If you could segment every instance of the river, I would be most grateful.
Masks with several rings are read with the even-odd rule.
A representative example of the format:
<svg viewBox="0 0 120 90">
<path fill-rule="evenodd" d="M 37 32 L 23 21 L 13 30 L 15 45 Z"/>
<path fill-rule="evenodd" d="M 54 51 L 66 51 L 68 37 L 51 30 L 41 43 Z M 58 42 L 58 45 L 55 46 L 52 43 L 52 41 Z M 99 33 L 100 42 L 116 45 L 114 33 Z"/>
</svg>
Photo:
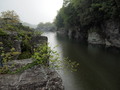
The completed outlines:
<svg viewBox="0 0 120 90">
<path fill-rule="evenodd" d="M 103 50 L 100 48 L 89 46 L 88 48 L 88 46 L 76 41 L 63 38 L 58 37 L 56 33 L 52 32 L 48 32 L 50 33 L 44 33 L 43 35 L 47 36 L 48 37 L 48 41 L 51 48 L 52 48 L 57 45 L 59 46 L 54 49 L 59 52 L 61 59 L 61 60 L 66 57 L 70 57 L 68 58 L 73 61 L 79 62 L 80 66 L 79 64 L 78 71 L 76 72 L 72 72 L 69 70 L 61 70 L 59 73 L 61 76 L 62 77 L 65 88 L 65 90 L 120 90 L 120 55 L 112 54 Z"/>
</svg>

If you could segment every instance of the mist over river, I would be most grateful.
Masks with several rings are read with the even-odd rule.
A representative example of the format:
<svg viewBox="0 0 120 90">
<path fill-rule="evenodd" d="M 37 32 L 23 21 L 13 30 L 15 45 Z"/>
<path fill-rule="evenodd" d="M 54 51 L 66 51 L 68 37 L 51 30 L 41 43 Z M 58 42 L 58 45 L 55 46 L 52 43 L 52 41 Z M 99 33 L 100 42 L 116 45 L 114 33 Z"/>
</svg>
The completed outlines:
<svg viewBox="0 0 120 90">
<path fill-rule="evenodd" d="M 58 36 L 57 35 L 55 32 L 50 32 L 42 34 L 48 37 L 49 46 L 52 48 L 57 45 L 59 46 L 54 49 L 57 50 L 59 52 L 61 59 L 61 60 L 65 57 L 69 57 L 70 60 L 79 62 L 80 66 L 78 67 L 78 71 L 76 72 L 72 72 L 68 70 L 67 71 L 61 70 L 59 73 L 61 76 L 62 77 L 65 88 L 65 90 L 120 90 L 120 55 L 110 54 L 112 53 L 107 52 L 104 50 L 100 48 L 96 47 L 88 46 L 76 41 L 67 39 L 68 38 L 62 38 Z"/>
</svg>

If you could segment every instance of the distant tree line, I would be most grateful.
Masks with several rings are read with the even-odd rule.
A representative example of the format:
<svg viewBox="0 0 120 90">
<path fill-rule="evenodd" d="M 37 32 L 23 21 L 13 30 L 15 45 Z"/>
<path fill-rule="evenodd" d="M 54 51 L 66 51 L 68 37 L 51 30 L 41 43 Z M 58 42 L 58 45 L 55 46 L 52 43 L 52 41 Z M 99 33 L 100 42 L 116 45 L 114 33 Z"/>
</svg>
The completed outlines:
<svg viewBox="0 0 120 90">
<path fill-rule="evenodd" d="M 55 31 L 56 29 L 55 25 L 54 24 L 49 22 L 45 23 L 40 22 L 37 26 L 37 30 L 45 32 L 43 31 Z"/>
</svg>

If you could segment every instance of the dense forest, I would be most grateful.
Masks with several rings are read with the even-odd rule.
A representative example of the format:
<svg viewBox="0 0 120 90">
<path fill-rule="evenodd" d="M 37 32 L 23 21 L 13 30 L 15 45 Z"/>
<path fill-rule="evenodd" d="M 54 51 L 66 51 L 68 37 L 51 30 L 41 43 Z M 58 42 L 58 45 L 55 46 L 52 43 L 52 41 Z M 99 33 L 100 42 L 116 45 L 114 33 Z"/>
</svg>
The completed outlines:
<svg viewBox="0 0 120 90">
<path fill-rule="evenodd" d="M 118 0 L 64 0 L 63 6 L 62 7 L 59 11 L 54 22 L 57 27 L 59 34 L 64 34 L 64 36 L 68 36 L 70 38 L 75 39 L 79 41 L 83 41 L 87 43 L 94 44 L 101 44 L 106 46 L 110 46 L 120 47 L 120 1 Z"/>
<path fill-rule="evenodd" d="M 67 28 L 80 27 L 85 27 L 90 28 L 96 25 L 98 26 L 105 21 L 109 19 L 118 20 L 120 19 L 120 1 L 118 0 L 64 0 L 64 2 L 63 6 L 59 11 L 57 16 L 56 17 L 55 23 L 58 28 L 62 28 L 63 27 Z"/>
</svg>

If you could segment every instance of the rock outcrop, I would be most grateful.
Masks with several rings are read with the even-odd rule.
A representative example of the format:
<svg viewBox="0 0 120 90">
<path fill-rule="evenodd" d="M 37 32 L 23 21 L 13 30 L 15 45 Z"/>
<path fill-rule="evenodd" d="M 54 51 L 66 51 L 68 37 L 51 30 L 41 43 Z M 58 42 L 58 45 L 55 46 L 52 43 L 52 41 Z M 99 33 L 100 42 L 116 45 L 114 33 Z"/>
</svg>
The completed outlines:
<svg viewBox="0 0 120 90">
<path fill-rule="evenodd" d="M 63 36 L 67 36 L 68 33 L 66 29 L 65 28 L 61 28 L 57 30 L 57 35 L 65 37 Z"/>
<path fill-rule="evenodd" d="M 57 35 L 63 36 L 61 37 L 66 36 L 70 39 L 74 39 L 81 42 L 81 41 L 86 42 L 87 40 L 87 32 L 79 28 L 70 29 L 60 28 L 59 30 L 58 28 Z"/>
<path fill-rule="evenodd" d="M 71 39 L 74 39 L 78 41 L 88 42 L 89 44 L 100 45 L 104 45 L 106 47 L 115 47 L 120 48 L 120 21 L 119 21 L 110 20 L 106 21 L 100 25 L 98 26 L 100 27 L 94 26 L 98 28 L 98 32 L 97 30 L 95 31 L 89 32 L 89 29 L 80 28 L 68 29 L 67 30 L 64 28 L 62 28 L 58 29 L 57 34 L 61 36 L 66 36 Z"/>
<path fill-rule="evenodd" d="M 19 52 L 19 54 L 14 55 L 14 59 L 18 59 L 20 54 L 23 54 L 21 53 L 25 52 L 26 48 L 29 48 L 29 52 L 33 53 L 34 52 L 34 48 L 37 48 L 40 44 L 47 43 L 47 37 L 38 35 L 31 35 L 29 41 L 28 39 L 26 43 L 25 39 L 26 39 L 24 36 L 18 37 L 19 36 L 17 32 L 12 32 L 8 31 L 10 32 L 7 31 L 7 34 L 2 36 L 0 36 L 0 42 L 4 43 L 3 44 L 2 47 L 3 47 L 5 52 L 11 52 L 11 49 L 14 48 L 15 49 L 14 52 Z M 25 45 L 26 44 L 28 45 Z"/>
<path fill-rule="evenodd" d="M 37 36 L 32 36 L 31 41 L 30 41 L 33 48 L 35 48 L 39 46 L 39 44 L 43 44 L 46 43 L 47 45 L 48 38 L 45 36 L 35 35 Z"/>
<path fill-rule="evenodd" d="M 88 33 L 88 43 L 93 44 L 99 44 L 104 45 L 105 44 L 105 40 L 96 32 L 90 32 L 92 33 Z"/>
<path fill-rule="evenodd" d="M 4 43 L 3 44 L 4 49 L 5 47 L 5 51 L 8 51 L 6 52 L 10 51 L 11 48 L 16 48 L 14 49 L 18 52 L 21 52 L 21 40 L 16 39 L 17 35 L 11 34 L 7 34 L 9 35 L 1 36 L 0 37 L 0 42 Z"/>
<path fill-rule="evenodd" d="M 110 21 L 106 21 L 103 26 L 104 26 L 102 29 L 102 31 L 104 31 L 105 38 L 103 38 L 103 35 L 96 32 L 94 32 L 88 33 L 88 43 L 93 44 L 101 44 L 106 46 L 107 47 L 115 47 L 120 48 L 120 23 L 116 21 L 108 20 Z"/>
<path fill-rule="evenodd" d="M 106 37 L 107 41 L 111 44 L 109 45 L 112 46 L 119 47 L 120 49 L 120 22 L 109 20 L 111 21 L 107 21 L 105 24 L 106 28 L 105 29 Z"/>
<path fill-rule="evenodd" d="M 64 89 L 61 78 L 57 72 L 56 71 L 46 67 L 38 65 L 39 66 L 35 66 L 30 69 L 24 71 L 24 72 L 16 74 L 10 75 L 11 74 L 6 74 L 0 75 L 0 90 L 64 90 Z M 17 63 L 15 64 L 21 65 L 29 63 L 31 63 L 31 60 L 29 59 L 25 59 L 27 60 L 18 61 L 20 60 L 13 61 Z"/>
</svg>

